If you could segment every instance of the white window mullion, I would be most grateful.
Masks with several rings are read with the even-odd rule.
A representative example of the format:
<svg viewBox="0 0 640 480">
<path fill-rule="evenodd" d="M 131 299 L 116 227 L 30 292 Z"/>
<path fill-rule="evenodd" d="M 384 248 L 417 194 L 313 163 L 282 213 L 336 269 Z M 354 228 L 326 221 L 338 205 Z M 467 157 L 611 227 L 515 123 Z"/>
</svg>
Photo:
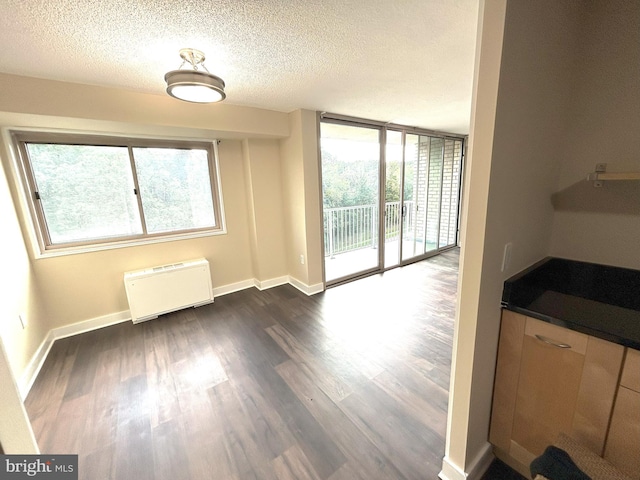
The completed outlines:
<svg viewBox="0 0 640 480">
<path fill-rule="evenodd" d="M 147 235 L 148 233 L 144 214 L 141 195 L 138 179 L 137 172 L 135 165 L 135 161 L 132 147 L 128 145 L 128 150 L 133 181 L 134 185 L 134 192 L 131 192 L 136 195 L 136 197 L 139 214 L 143 235 Z"/>
</svg>

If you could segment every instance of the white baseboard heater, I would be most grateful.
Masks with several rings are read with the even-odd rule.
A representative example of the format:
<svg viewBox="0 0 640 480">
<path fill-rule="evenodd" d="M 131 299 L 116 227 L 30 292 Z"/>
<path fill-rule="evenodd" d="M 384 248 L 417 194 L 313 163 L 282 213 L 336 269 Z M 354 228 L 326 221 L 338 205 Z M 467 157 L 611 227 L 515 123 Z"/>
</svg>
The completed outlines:
<svg viewBox="0 0 640 480">
<path fill-rule="evenodd" d="M 211 279 L 209 264 L 206 259 L 202 258 L 178 263 L 152 267 L 146 269 L 128 272 L 124 274 L 125 288 L 133 323 L 137 323 L 153 319 L 159 315 L 189 307 L 195 307 L 213 302 Z"/>
</svg>

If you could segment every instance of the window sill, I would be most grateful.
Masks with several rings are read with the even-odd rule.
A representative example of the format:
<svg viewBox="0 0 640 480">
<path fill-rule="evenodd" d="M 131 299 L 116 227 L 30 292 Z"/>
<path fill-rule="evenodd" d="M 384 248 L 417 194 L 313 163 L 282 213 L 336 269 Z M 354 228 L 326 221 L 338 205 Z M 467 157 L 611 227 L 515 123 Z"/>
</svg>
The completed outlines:
<svg viewBox="0 0 640 480">
<path fill-rule="evenodd" d="M 47 250 L 43 249 L 42 245 L 38 246 L 35 253 L 35 259 L 41 259 L 94 252 L 153 244 L 178 241 L 213 236 L 223 235 L 227 233 L 225 228 L 218 230 L 212 230 L 178 234 L 169 234 L 162 236 L 131 240 L 116 241 L 108 243 L 68 247 L 53 248 Z"/>
</svg>

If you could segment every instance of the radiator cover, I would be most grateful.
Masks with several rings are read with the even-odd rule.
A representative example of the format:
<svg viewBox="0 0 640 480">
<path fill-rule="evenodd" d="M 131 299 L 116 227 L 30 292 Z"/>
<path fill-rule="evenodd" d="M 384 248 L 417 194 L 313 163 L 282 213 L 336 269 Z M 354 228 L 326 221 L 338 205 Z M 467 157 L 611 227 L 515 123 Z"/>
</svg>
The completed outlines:
<svg viewBox="0 0 640 480">
<path fill-rule="evenodd" d="M 124 282 L 133 324 L 153 319 L 159 315 L 189 307 L 194 307 L 213 302 L 210 270 L 208 261 L 204 258 L 153 267 L 145 269 L 124 273 Z"/>
</svg>

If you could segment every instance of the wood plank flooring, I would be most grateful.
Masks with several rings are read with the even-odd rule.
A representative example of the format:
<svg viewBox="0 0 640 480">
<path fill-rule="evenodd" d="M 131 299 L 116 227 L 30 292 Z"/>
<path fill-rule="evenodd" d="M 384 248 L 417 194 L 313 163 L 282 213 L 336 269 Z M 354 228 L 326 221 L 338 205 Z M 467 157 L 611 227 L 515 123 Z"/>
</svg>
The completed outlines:
<svg viewBox="0 0 640 480">
<path fill-rule="evenodd" d="M 444 448 L 459 251 L 455 249 L 422 262 L 339 286 L 309 298 L 289 285 L 262 291 L 251 289 L 220 297 L 213 304 L 166 315 L 142 324 L 123 323 L 55 342 L 27 399 L 26 405 L 41 452 L 50 454 L 79 453 L 79 478 L 90 480 L 198 479 L 245 480 L 388 480 L 436 479 L 441 466 Z"/>
</svg>

